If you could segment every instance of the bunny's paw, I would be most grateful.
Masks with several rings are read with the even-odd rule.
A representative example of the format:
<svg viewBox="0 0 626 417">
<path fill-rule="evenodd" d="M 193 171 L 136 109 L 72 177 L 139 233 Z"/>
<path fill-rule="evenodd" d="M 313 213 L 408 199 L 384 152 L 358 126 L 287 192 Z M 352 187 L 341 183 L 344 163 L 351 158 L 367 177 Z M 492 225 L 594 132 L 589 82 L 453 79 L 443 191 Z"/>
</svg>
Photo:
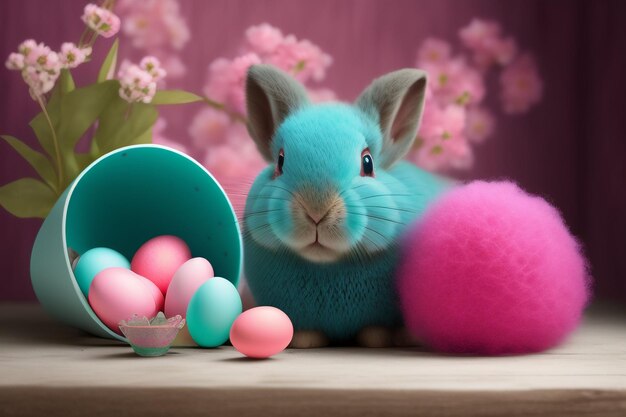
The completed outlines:
<svg viewBox="0 0 626 417">
<path fill-rule="evenodd" d="M 369 326 L 362 329 L 357 336 L 356 341 L 361 347 L 378 348 L 390 347 L 394 345 L 394 330 L 386 327 L 378 326 Z"/>
<path fill-rule="evenodd" d="M 323 332 L 314 330 L 301 330 L 294 333 L 292 340 L 289 346 L 290 348 L 303 349 L 314 348 L 318 348 L 328 346 L 329 340 L 327 336 Z"/>
</svg>

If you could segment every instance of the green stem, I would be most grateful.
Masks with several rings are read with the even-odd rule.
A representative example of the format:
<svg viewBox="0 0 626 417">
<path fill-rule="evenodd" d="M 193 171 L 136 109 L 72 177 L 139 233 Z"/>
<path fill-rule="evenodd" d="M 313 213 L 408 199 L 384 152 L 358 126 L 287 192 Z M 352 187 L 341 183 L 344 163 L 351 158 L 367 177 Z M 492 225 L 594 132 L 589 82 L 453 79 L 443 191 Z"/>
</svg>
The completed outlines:
<svg viewBox="0 0 626 417">
<path fill-rule="evenodd" d="M 204 98 L 204 102 L 210 106 L 216 109 L 225 113 L 235 121 L 245 124 L 247 123 L 247 119 L 244 116 L 237 112 L 232 111 L 226 108 L 227 107 L 223 104 L 205 97 Z"/>
<path fill-rule="evenodd" d="M 64 173 L 63 166 L 61 161 L 61 157 L 59 145 L 55 130 L 51 120 L 41 96 L 37 95 L 37 100 L 42 109 L 44 115 L 47 121 L 50 128 L 53 140 L 57 170 L 58 175 L 57 194 L 61 192 L 64 181 Z"/>
</svg>

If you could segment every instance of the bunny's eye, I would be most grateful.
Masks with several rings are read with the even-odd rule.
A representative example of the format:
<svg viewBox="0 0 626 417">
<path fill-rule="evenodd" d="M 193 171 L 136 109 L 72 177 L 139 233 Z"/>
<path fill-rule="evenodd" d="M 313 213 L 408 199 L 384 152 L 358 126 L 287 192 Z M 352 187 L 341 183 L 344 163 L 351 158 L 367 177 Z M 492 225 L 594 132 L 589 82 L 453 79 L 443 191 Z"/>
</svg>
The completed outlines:
<svg viewBox="0 0 626 417">
<path fill-rule="evenodd" d="M 373 160 L 368 147 L 362 151 L 361 156 L 361 176 L 365 176 L 374 177 L 374 171 Z"/>
<path fill-rule="evenodd" d="M 280 149 L 277 162 L 274 173 L 274 178 L 278 177 L 279 176 L 283 173 L 284 155 L 284 150 Z"/>
</svg>

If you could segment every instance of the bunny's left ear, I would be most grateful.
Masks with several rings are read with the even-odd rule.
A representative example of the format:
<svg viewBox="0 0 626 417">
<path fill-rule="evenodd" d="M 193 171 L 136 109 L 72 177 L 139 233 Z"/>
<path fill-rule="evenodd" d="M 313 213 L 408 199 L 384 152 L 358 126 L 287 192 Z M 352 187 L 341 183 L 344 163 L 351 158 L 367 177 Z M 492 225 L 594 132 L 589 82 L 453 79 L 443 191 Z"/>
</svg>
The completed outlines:
<svg viewBox="0 0 626 417">
<path fill-rule="evenodd" d="M 414 141 L 419 127 L 423 110 L 427 79 L 426 72 L 415 69 L 402 69 L 385 75 L 373 81 L 371 85 L 365 90 L 357 100 L 356 105 L 367 114 L 379 123 L 383 138 L 383 144 L 381 154 L 382 159 L 381 166 L 388 167 L 401 158 L 407 153 Z"/>
<path fill-rule="evenodd" d="M 308 97 L 304 87 L 288 74 L 270 65 L 254 65 L 249 68 L 246 83 L 246 100 L 248 119 L 248 130 L 262 155 L 270 163 L 276 156 L 271 154 L 270 147 L 272 139 L 278 128 L 291 112 L 295 111 L 309 103 Z"/>
</svg>

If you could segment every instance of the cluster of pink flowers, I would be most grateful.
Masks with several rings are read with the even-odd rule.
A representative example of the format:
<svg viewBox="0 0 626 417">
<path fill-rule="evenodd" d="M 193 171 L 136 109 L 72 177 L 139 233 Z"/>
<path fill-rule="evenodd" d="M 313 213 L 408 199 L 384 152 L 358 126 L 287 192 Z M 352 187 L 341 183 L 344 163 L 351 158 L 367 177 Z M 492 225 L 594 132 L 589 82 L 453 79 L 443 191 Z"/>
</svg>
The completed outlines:
<svg viewBox="0 0 626 417">
<path fill-rule="evenodd" d="M 175 0 L 120 0 L 117 5 L 117 9 L 124 19 L 122 30 L 132 41 L 133 46 L 159 58 L 168 73 L 168 78 L 178 78 L 184 76 L 187 69 L 177 53 L 185 46 L 190 39 L 190 31 L 186 21 L 181 14 L 179 2 Z"/>
<path fill-rule="evenodd" d="M 83 21 L 88 27 L 99 35 L 108 38 L 114 36 L 120 29 L 120 18 L 107 9 L 90 3 L 85 6 L 82 18 Z"/>
<path fill-rule="evenodd" d="M 155 95 L 157 88 L 157 83 L 163 79 L 166 75 L 166 71 L 162 68 L 158 59 L 154 57 L 149 56 L 142 59 L 139 65 L 131 64 L 127 62 L 122 63 L 118 75 L 120 86 L 119 94 L 121 98 L 129 102 L 135 102 L 150 103 Z"/>
<path fill-rule="evenodd" d="M 43 43 L 38 43 L 31 39 L 23 42 L 19 45 L 17 53 L 11 53 L 6 62 L 6 66 L 8 69 L 21 71 L 22 77 L 29 87 L 31 96 L 35 99 L 50 91 L 54 86 L 62 68 L 74 68 L 84 62 L 91 53 L 91 47 L 79 48 L 72 43 L 64 43 L 61 48 L 61 52 L 57 53 Z"/>
<path fill-rule="evenodd" d="M 421 126 L 414 149 L 409 153 L 409 159 L 428 170 L 462 169 L 469 168 L 473 162 L 472 144 L 480 143 L 493 134 L 495 126 L 495 115 L 483 105 L 487 92 L 485 81 L 493 67 L 500 68 L 501 95 L 503 110 L 508 113 L 521 113 L 527 111 L 542 98 L 542 82 L 533 58 L 528 54 L 518 55 L 518 46 L 512 37 L 503 38 L 498 23 L 475 19 L 459 31 L 460 39 L 471 55 L 470 59 L 461 54 L 454 55 L 450 42 L 432 38 L 426 39 L 418 50 L 416 66 L 427 71 L 429 78 L 427 101 Z"/>
<path fill-rule="evenodd" d="M 327 69 L 332 62 L 332 58 L 322 51 L 319 47 L 307 40 L 299 40 L 293 35 L 284 36 L 280 30 L 268 24 L 261 24 L 247 29 L 241 55 L 233 59 L 219 58 L 213 61 L 209 67 L 208 80 L 204 88 L 204 93 L 211 98 L 226 104 L 230 108 L 242 114 L 245 112 L 244 82 L 247 70 L 252 64 L 269 63 L 288 72 L 304 84 L 310 81 L 320 81 L 325 77 Z"/>
<path fill-rule="evenodd" d="M 315 101 L 335 100 L 335 95 L 331 90 L 311 88 L 309 83 L 323 79 L 332 61 L 331 57 L 322 51 L 319 47 L 307 40 L 299 40 L 293 35 L 285 35 L 278 29 L 268 24 L 263 24 L 247 29 L 240 55 L 232 59 L 218 58 L 209 65 L 207 82 L 203 91 L 211 99 L 224 104 L 226 112 L 212 108 L 205 108 L 196 115 L 190 126 L 189 131 L 195 149 L 205 155 L 203 160 L 208 169 L 220 180 L 227 182 L 237 180 L 245 181 L 250 180 L 266 165 L 249 136 L 243 123 L 235 118 L 232 114 L 245 116 L 245 97 L 244 86 L 247 70 L 253 64 L 270 63 L 292 74 L 308 87 L 311 98 Z"/>
</svg>

